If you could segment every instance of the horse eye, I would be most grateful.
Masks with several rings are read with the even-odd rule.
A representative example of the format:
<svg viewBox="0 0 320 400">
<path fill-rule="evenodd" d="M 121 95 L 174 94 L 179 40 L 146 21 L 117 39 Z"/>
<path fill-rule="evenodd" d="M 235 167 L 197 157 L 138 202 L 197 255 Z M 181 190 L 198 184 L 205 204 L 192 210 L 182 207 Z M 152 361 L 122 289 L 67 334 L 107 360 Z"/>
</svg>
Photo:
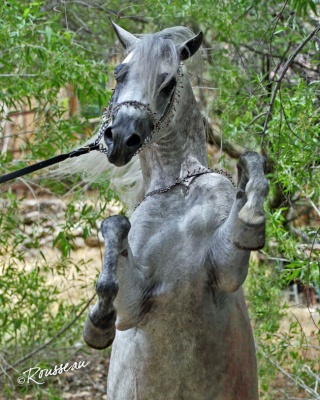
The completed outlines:
<svg viewBox="0 0 320 400">
<path fill-rule="evenodd" d="M 125 75 L 126 74 L 123 74 L 115 76 L 115 79 L 117 83 L 119 83 L 123 82 Z"/>
<path fill-rule="evenodd" d="M 120 64 L 115 67 L 114 75 L 115 74 L 116 75 L 124 68 L 126 64 L 122 63 L 124 64 Z"/>
<path fill-rule="evenodd" d="M 125 72 L 124 67 L 127 65 L 125 64 L 121 64 L 116 67 L 114 72 L 114 76 L 117 82 L 121 82 L 123 81 L 126 74 L 126 70 Z"/>
<path fill-rule="evenodd" d="M 169 93 L 175 88 L 176 84 L 176 78 L 173 77 L 161 90 L 161 91 L 165 93 Z"/>
</svg>

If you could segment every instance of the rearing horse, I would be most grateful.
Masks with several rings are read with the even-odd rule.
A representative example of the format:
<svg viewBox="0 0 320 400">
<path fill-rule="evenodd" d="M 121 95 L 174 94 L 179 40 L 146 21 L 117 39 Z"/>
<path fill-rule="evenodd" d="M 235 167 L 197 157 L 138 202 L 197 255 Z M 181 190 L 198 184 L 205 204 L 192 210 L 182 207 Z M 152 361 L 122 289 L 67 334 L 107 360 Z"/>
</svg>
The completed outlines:
<svg viewBox="0 0 320 400">
<path fill-rule="evenodd" d="M 208 170 L 204 124 L 188 79 L 181 62 L 194 55 L 202 43 L 202 32 L 195 36 L 188 29 L 180 27 L 166 29 L 158 33 L 138 38 L 113 23 L 117 36 L 129 55 L 115 70 L 116 86 L 102 129 L 109 162 L 117 166 L 126 165 L 138 152 L 143 178 L 143 194 L 130 220 L 123 216 L 112 216 L 104 221 L 101 228 L 105 241 L 105 254 L 102 272 L 95 287 L 100 300 L 91 308 L 84 329 L 84 339 L 92 348 L 103 349 L 113 344 L 108 379 L 108 400 L 258 400 L 257 370 L 254 342 L 244 299 L 242 287 L 247 275 L 250 250 L 262 248 L 264 244 L 265 221 L 263 202 L 268 192 L 268 182 L 264 176 L 265 161 L 258 153 L 248 152 L 238 162 L 238 182 L 236 190 L 225 174 Z"/>
</svg>

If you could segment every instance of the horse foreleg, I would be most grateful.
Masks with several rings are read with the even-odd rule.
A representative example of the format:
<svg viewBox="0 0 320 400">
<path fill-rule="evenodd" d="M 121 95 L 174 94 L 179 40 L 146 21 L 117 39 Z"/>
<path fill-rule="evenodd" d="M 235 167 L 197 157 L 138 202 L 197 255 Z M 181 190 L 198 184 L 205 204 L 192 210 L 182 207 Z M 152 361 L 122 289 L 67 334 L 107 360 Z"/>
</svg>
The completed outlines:
<svg viewBox="0 0 320 400">
<path fill-rule="evenodd" d="M 265 217 L 263 207 L 264 200 L 268 193 L 269 187 L 268 180 L 264 177 L 265 163 L 265 159 L 255 152 L 248 152 L 241 156 L 237 165 L 238 169 L 238 181 L 236 197 L 228 217 L 215 233 L 209 251 L 209 260 L 214 274 L 218 279 L 218 284 L 221 290 L 230 291 L 235 291 L 242 285 L 245 280 L 247 275 L 250 250 L 256 250 L 262 248 L 265 242 Z"/>
<path fill-rule="evenodd" d="M 264 214 L 263 203 L 269 191 L 269 184 L 264 175 L 265 169 L 265 159 L 257 153 L 250 151 L 241 156 L 237 165 L 238 169 L 237 199 L 241 199 L 245 203 L 239 212 L 235 228 L 234 227 L 232 238 L 237 247 L 242 249 L 257 250 L 262 248 L 265 243 L 265 223 L 266 219 Z"/>
<path fill-rule="evenodd" d="M 147 281 L 144 275 L 143 269 L 135 264 L 130 247 L 128 243 L 128 234 L 131 226 L 129 220 L 123 216 L 112 216 L 103 221 L 101 228 L 102 233 L 105 240 L 105 252 L 102 272 L 99 277 L 96 286 L 96 291 L 99 298 L 97 303 L 90 309 L 89 314 L 84 327 L 83 335 L 86 342 L 90 347 L 101 349 L 105 348 L 111 345 L 115 336 L 115 329 L 124 330 L 134 327 L 142 320 L 146 312 L 145 301 L 147 290 Z"/>
<path fill-rule="evenodd" d="M 90 310 L 85 324 L 83 333 L 84 339 L 89 346 L 98 349 L 106 348 L 112 344 L 115 334 L 116 312 L 113 303 L 119 288 L 118 283 L 118 279 L 116 271 L 119 258 L 122 253 L 127 253 L 127 238 L 130 227 L 130 223 L 125 217 L 111 217 L 103 221 L 101 228 L 102 233 L 105 240 L 105 253 L 102 271 L 98 279 L 96 286 L 96 290 L 99 299 L 95 305 Z"/>
</svg>

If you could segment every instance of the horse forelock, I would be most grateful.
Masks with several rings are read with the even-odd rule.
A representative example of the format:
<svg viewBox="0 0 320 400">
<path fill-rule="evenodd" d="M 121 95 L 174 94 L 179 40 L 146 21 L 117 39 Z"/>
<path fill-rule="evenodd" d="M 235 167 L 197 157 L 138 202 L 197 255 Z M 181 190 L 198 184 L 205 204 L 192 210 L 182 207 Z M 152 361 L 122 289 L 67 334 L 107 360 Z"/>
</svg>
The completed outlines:
<svg viewBox="0 0 320 400">
<path fill-rule="evenodd" d="M 150 101 L 172 78 L 177 76 L 177 72 L 179 68 L 180 62 L 179 54 L 177 52 L 177 46 L 194 36 L 193 32 L 189 29 L 184 27 L 168 28 L 154 34 L 149 34 L 143 35 L 128 49 L 128 53 L 132 55 L 128 61 L 128 68 L 131 74 L 138 77 L 140 86 L 144 92 L 148 94 Z M 166 79 L 162 82 L 160 87 L 158 87 L 158 76 L 164 72 L 167 74 Z"/>
</svg>

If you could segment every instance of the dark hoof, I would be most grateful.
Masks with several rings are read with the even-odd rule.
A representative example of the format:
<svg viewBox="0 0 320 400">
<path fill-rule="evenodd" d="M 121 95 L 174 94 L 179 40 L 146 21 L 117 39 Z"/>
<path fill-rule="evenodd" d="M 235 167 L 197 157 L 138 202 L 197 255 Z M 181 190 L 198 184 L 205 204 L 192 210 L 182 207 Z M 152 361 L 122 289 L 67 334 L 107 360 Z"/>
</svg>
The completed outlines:
<svg viewBox="0 0 320 400">
<path fill-rule="evenodd" d="M 238 218 L 232 237 L 233 243 L 239 248 L 245 250 L 258 250 L 264 247 L 265 243 L 265 222 L 257 225 L 251 225 L 242 221 Z"/>
<path fill-rule="evenodd" d="M 114 327 L 107 329 L 101 329 L 94 326 L 89 317 L 88 317 L 85 323 L 83 331 L 83 337 L 88 346 L 94 349 L 101 350 L 106 348 L 110 346 L 114 340 L 115 334 L 115 329 Z"/>
</svg>

